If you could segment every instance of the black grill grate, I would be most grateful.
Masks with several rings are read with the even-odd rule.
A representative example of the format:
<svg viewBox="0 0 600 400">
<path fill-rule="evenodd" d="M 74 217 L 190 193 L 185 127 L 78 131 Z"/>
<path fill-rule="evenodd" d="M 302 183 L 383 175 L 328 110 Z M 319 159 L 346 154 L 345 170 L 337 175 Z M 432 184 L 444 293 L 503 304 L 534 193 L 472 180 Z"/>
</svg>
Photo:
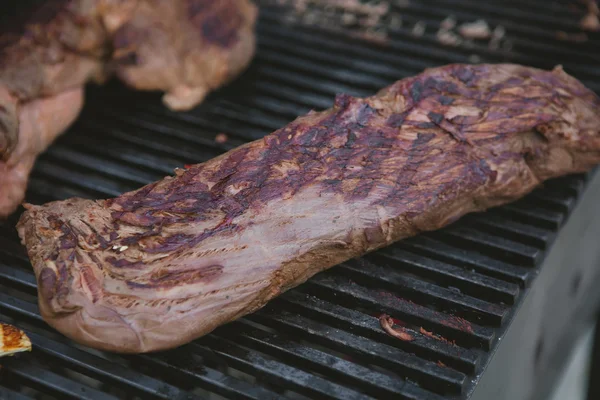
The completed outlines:
<svg viewBox="0 0 600 400">
<path fill-rule="evenodd" d="M 34 352 L 1 362 L 0 399 L 51 398 L 111 399 L 116 398 L 162 399 L 223 398 L 265 399 L 274 398 L 327 398 L 331 399 L 394 398 L 419 399 L 464 398 L 470 393 L 526 289 L 539 270 L 542 257 L 586 185 L 584 175 L 555 180 L 520 202 L 469 217 L 443 231 L 416 237 L 324 272 L 270 303 L 263 310 L 226 326 L 182 348 L 154 355 L 116 356 L 77 346 L 46 326 L 38 313 L 34 275 L 14 230 L 17 215 L 0 225 L 0 320 L 17 324 L 31 334 Z M 492 3 L 473 0 L 412 0 L 409 7 L 394 7 L 402 16 L 405 26 L 389 33 L 389 42 L 382 46 L 313 27 L 282 24 L 282 10 L 264 3 L 258 28 L 259 52 L 249 71 L 231 86 L 215 94 L 197 110 L 179 115 L 162 108 L 158 95 L 130 92 L 114 82 L 103 88 L 89 88 L 85 110 L 76 125 L 40 158 L 31 179 L 28 201 L 38 203 L 75 196 L 97 198 L 114 196 L 170 174 L 176 166 L 204 161 L 249 140 L 259 138 L 309 110 L 330 107 L 337 92 L 366 96 L 398 79 L 415 74 L 427 67 L 454 62 L 467 62 L 475 54 L 484 62 L 519 62 L 549 69 L 558 62 L 590 87 L 600 92 L 599 34 L 589 34 L 585 44 L 556 41 L 556 31 L 577 32 L 580 15 L 563 2 L 509 0 Z M 474 43 L 471 48 L 442 46 L 434 36 L 440 22 L 451 14 L 460 22 L 484 18 L 492 25 L 503 24 L 513 48 L 492 50 L 485 44 Z M 408 343 L 392 338 L 381 330 L 377 316 L 390 313 L 416 339 Z M 411 27 L 420 20 L 427 24 L 424 37 L 412 37 Z M 222 145 L 213 140 L 218 132 L 225 132 L 230 139 Z"/>
</svg>

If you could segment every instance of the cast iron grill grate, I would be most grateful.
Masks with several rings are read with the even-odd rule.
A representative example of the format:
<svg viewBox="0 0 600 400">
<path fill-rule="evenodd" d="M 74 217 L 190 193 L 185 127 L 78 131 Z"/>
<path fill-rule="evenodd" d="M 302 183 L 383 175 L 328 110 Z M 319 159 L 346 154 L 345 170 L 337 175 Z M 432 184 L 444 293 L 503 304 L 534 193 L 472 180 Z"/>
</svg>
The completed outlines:
<svg viewBox="0 0 600 400">
<path fill-rule="evenodd" d="M 538 271 L 546 251 L 584 189 L 586 176 L 573 176 L 554 181 L 519 202 L 478 215 L 469 216 L 445 230 L 413 238 L 321 273 L 305 284 L 276 299 L 259 312 L 222 327 L 207 336 L 181 348 L 164 353 L 139 356 L 119 356 L 97 352 L 72 343 L 45 325 L 38 312 L 34 275 L 14 229 L 16 215 L 0 225 L 0 321 L 18 324 L 32 336 L 34 352 L 4 361 L 0 375 L 0 398 L 166 399 L 219 398 L 267 399 L 272 398 L 327 398 L 331 399 L 394 398 L 418 399 L 465 398 L 470 394 L 489 356 L 503 334 L 525 290 Z M 157 95 L 131 92 L 116 84 L 88 90 L 87 105 L 76 125 L 40 158 L 31 179 L 28 201 L 38 203 L 75 196 L 94 198 L 112 197 L 170 174 L 175 167 L 204 161 L 247 141 L 259 138 L 307 111 L 329 107 L 338 92 L 364 96 L 427 67 L 454 62 L 470 62 L 475 54 L 482 62 L 517 62 L 550 69 L 557 61 L 591 88 L 600 92 L 599 35 L 589 33 L 585 43 L 573 43 L 556 40 L 556 31 L 579 32 L 578 19 L 582 16 L 561 2 L 507 0 L 491 3 L 472 0 L 412 0 L 409 5 L 391 7 L 402 14 L 403 26 L 389 32 L 386 44 L 375 44 L 311 26 L 285 23 L 283 10 L 264 0 L 258 28 L 259 51 L 249 71 L 229 87 L 211 96 L 205 104 L 190 113 L 178 114 L 164 110 Z M 511 48 L 492 49 L 485 43 L 474 42 L 468 46 L 451 47 L 440 44 L 435 34 L 441 21 L 451 14 L 460 22 L 484 18 L 491 26 L 504 25 Z M 416 339 L 406 343 L 383 333 L 377 317 L 384 312 L 394 317 Z M 425 23 L 425 34 L 415 38 L 412 27 L 420 21 Z M 215 136 L 223 131 L 229 137 L 227 143 L 216 143 Z"/>
</svg>

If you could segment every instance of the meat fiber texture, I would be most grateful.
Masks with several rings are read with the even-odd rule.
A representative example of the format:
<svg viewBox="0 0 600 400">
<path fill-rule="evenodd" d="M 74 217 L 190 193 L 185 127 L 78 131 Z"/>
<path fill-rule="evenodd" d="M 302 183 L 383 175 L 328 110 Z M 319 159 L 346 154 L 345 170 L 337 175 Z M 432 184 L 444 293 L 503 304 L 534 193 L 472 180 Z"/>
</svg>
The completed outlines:
<svg viewBox="0 0 600 400">
<path fill-rule="evenodd" d="M 200 103 L 208 92 L 224 84 L 240 73 L 250 63 L 255 47 L 254 26 L 257 12 L 256 7 L 248 0 L 47 0 L 2 27 L 0 34 L 0 218 L 11 213 L 23 199 L 29 173 L 37 156 L 77 118 L 83 104 L 83 85 L 91 80 L 101 83 L 113 74 L 135 89 L 165 91 L 164 103 L 173 110 L 186 110 Z"/>
<path fill-rule="evenodd" d="M 177 171 L 175 175 L 110 200 L 69 199 L 40 206 L 28 205 L 17 227 L 28 252 L 38 281 L 40 310 L 45 320 L 65 335 L 88 346 L 115 352 L 138 353 L 173 348 L 208 333 L 220 325 L 262 308 L 268 301 L 320 271 L 418 233 L 438 229 L 471 212 L 481 211 L 520 198 L 549 178 L 586 171 L 600 162 L 600 98 L 558 67 L 550 72 L 516 65 L 448 65 L 402 80 L 366 100 L 339 94 L 332 109 L 310 113 L 262 139 L 240 147 L 210 161 Z"/>
</svg>

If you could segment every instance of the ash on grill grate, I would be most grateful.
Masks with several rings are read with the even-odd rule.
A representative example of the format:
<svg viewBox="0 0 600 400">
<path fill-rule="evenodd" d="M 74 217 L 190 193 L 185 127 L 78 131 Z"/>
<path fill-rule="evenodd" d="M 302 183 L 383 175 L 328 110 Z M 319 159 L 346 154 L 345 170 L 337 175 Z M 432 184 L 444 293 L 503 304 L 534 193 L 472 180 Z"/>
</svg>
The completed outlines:
<svg viewBox="0 0 600 400">
<path fill-rule="evenodd" d="M 412 238 L 363 258 L 349 261 L 284 294 L 259 312 L 225 326 L 185 347 L 164 353 L 130 357 L 109 355 L 78 346 L 50 329 L 39 316 L 32 269 L 14 231 L 17 215 L 0 224 L 0 320 L 23 328 L 33 341 L 34 352 L 3 362 L 0 374 L 0 398 L 167 399 L 227 399 L 323 398 L 334 399 L 390 398 L 435 400 L 467 397 L 540 267 L 540 261 L 585 188 L 585 177 L 577 176 L 553 181 L 521 202 L 467 218 L 445 231 Z M 469 60 L 473 55 L 486 62 L 511 61 L 549 69 L 559 62 L 588 86 L 600 91 L 598 49 L 600 35 L 588 31 L 586 43 L 567 43 L 556 40 L 556 32 L 580 33 L 581 9 L 571 12 L 564 3 L 539 0 L 484 2 L 476 0 L 440 0 L 359 2 L 365 7 L 345 18 L 356 22 L 334 32 L 325 30 L 320 23 L 283 23 L 287 15 L 302 19 L 291 0 L 278 4 L 273 0 L 260 0 L 262 8 L 258 29 L 258 53 L 249 71 L 229 87 L 211 95 L 205 104 L 189 113 L 176 114 L 161 107 L 159 95 L 131 92 L 116 84 L 88 89 L 87 104 L 78 123 L 40 158 L 29 185 L 28 202 L 39 203 L 70 197 L 107 198 L 156 180 L 186 164 L 204 161 L 247 141 L 259 138 L 307 111 L 329 107 L 338 92 L 367 96 L 392 82 L 432 66 Z M 472 46 L 446 46 L 437 39 L 436 30 L 451 15 L 455 20 L 454 29 L 466 22 L 485 20 L 493 33 L 501 25 L 513 48 L 489 46 L 489 41 L 473 41 Z M 382 331 L 378 317 L 385 312 L 416 340 L 402 342 Z M 305 1 L 307 9 L 344 19 L 340 5 L 359 1 Z M 385 43 L 380 46 L 349 36 L 385 25 Z M 422 37 L 415 37 L 413 29 L 419 22 L 425 27 Z M 375 26 L 357 26 L 362 18 Z M 325 11 L 325 3 L 337 4 Z"/>
<path fill-rule="evenodd" d="M 294 24 L 314 25 L 327 30 L 339 31 L 366 40 L 385 43 L 388 38 L 388 31 L 402 27 L 403 21 L 400 13 L 391 11 L 391 7 L 395 4 L 404 7 L 408 6 L 408 1 L 386 1 L 380 0 L 376 1 L 346 0 L 272 0 L 264 3 L 280 6 L 285 10 L 284 19 L 287 23 Z"/>
</svg>

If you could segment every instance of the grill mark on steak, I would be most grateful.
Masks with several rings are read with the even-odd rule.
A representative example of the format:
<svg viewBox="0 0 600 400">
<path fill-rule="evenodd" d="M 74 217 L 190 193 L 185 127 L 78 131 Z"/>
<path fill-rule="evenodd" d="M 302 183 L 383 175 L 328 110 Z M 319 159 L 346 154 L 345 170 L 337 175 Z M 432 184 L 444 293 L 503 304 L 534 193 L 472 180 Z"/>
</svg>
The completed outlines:
<svg viewBox="0 0 600 400">
<path fill-rule="evenodd" d="M 126 284 L 132 288 L 148 289 L 171 288 L 183 284 L 195 284 L 201 282 L 208 282 L 215 279 L 223 273 L 223 266 L 219 265 L 211 265 L 199 268 L 194 270 L 178 271 L 173 272 L 169 271 L 159 271 L 151 276 L 147 283 L 138 283 L 134 281 L 127 281 Z"/>
<path fill-rule="evenodd" d="M 221 324 L 258 309 L 273 297 L 326 268 L 417 233 L 437 229 L 467 214 L 518 199 L 549 178 L 587 170 L 600 161 L 600 99 L 560 69 L 544 71 L 513 65 L 453 65 L 429 70 L 396 83 L 374 96 L 362 100 L 345 95 L 337 96 L 332 110 L 308 114 L 260 140 L 245 145 L 208 162 L 176 171 L 176 175 L 108 201 L 75 200 L 28 207 L 17 226 L 37 274 L 44 319 L 57 329 L 90 346 L 124 352 L 143 352 L 174 347 L 205 334 Z M 75 285 L 88 271 L 91 267 L 103 291 L 88 295 Z M 65 233 L 77 234 L 78 243 Z"/>
</svg>

